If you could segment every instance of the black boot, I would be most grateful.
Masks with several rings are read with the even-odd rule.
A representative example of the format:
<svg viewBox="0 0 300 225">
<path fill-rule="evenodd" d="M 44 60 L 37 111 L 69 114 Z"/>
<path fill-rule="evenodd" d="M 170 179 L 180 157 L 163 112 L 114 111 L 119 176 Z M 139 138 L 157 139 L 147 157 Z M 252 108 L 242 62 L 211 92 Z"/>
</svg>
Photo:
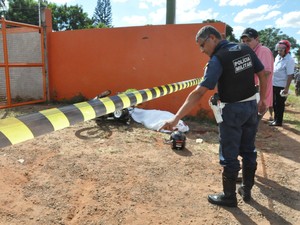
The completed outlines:
<svg viewBox="0 0 300 225">
<path fill-rule="evenodd" d="M 237 207 L 236 188 L 236 181 L 238 173 L 233 173 L 227 174 L 223 172 L 222 176 L 223 188 L 223 193 L 218 194 L 214 194 L 208 195 L 208 201 L 213 204 L 218 205 L 232 207 Z"/>
<path fill-rule="evenodd" d="M 245 202 L 249 202 L 251 199 L 251 190 L 254 184 L 254 179 L 255 175 L 256 167 L 243 167 L 242 172 L 243 176 L 242 181 L 242 185 L 238 188 L 238 192 L 242 197 Z"/>
</svg>

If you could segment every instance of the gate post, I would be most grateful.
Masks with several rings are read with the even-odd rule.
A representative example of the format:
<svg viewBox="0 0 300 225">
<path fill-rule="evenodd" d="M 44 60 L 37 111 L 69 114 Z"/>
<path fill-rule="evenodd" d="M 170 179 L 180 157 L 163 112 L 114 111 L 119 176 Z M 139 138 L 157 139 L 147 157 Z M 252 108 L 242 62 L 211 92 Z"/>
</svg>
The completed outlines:
<svg viewBox="0 0 300 225">
<path fill-rule="evenodd" d="M 2 41 L 3 46 L 3 50 L 4 64 L 5 77 L 6 93 L 6 97 L 7 101 L 6 103 L 9 107 L 11 104 L 11 99 L 10 82 L 9 70 L 8 63 L 8 53 L 7 44 L 6 27 L 6 20 L 3 18 L 1 18 L 1 23 L 2 37 L 3 43 Z"/>
<path fill-rule="evenodd" d="M 43 31 L 44 37 L 43 35 L 44 41 L 44 53 L 45 67 L 46 85 L 46 91 L 47 101 L 50 101 L 50 95 L 49 82 L 49 78 L 48 53 L 48 36 L 52 31 L 52 19 L 51 10 L 47 8 L 43 8 L 42 10 L 41 17 L 41 25 L 44 32 Z"/>
</svg>

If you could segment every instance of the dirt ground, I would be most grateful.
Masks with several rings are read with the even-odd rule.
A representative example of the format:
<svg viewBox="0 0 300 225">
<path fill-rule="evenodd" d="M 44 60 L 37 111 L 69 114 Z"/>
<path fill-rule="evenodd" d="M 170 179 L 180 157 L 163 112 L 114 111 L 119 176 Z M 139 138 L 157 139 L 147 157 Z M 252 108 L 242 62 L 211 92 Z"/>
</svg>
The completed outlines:
<svg viewBox="0 0 300 225">
<path fill-rule="evenodd" d="M 287 120 L 283 127 L 269 127 L 265 117 L 257 133 L 258 167 L 255 185 L 253 189 L 253 200 L 247 205 L 238 195 L 238 208 L 228 208 L 211 205 L 207 200 L 207 195 L 221 191 L 221 168 L 218 163 L 218 134 L 216 125 L 203 123 L 189 122 L 190 131 L 187 135 L 186 149 L 182 151 L 172 150 L 170 146 L 164 143 L 164 139 L 168 139 L 169 135 L 149 130 L 138 124 L 132 122 L 129 126 L 112 123 L 106 123 L 99 127 L 93 120 L 75 125 L 19 144 L 0 149 L 0 225 L 11 225 L 52 225 L 56 224 L 73 225 L 179 225 L 183 224 L 204 225 L 233 225 L 237 224 L 248 225 L 273 225 L 300 224 L 300 153 L 299 134 L 292 120 Z M 35 105 L 31 106 L 18 107 L 19 112 L 23 114 L 53 107 L 48 105 Z M 300 120 L 299 110 L 288 105 L 287 110 Z M 0 110 L 0 118 L 10 117 L 11 111 Z"/>
</svg>

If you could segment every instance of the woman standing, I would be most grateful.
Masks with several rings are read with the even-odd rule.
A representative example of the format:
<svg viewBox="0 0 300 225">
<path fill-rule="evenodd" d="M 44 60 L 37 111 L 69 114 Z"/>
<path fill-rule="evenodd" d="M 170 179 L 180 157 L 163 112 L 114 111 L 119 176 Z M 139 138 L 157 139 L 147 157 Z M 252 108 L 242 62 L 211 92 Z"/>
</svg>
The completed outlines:
<svg viewBox="0 0 300 225">
<path fill-rule="evenodd" d="M 271 121 L 269 125 L 272 126 L 282 126 L 284 112 L 285 110 L 285 103 L 289 91 L 289 87 L 291 82 L 293 78 L 295 67 L 295 62 L 290 53 L 290 49 L 291 45 L 289 41 L 285 40 L 280 40 L 276 46 L 276 50 L 278 51 L 278 55 L 276 56 L 274 64 L 273 83 L 273 99 L 274 117 L 274 121 Z"/>
</svg>

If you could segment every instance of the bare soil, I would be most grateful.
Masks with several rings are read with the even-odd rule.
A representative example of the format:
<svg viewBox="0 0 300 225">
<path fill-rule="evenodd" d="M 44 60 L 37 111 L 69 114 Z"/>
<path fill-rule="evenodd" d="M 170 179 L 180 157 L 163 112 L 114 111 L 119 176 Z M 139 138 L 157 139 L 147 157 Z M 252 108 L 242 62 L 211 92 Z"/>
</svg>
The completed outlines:
<svg viewBox="0 0 300 225">
<path fill-rule="evenodd" d="M 283 127 L 268 127 L 266 118 L 263 118 L 257 135 L 258 161 L 258 170 L 256 176 L 256 183 L 253 189 L 253 199 L 248 205 L 238 196 L 238 208 L 228 208 L 211 205 L 207 200 L 207 195 L 221 191 L 221 168 L 218 161 L 218 133 L 216 124 L 188 122 L 191 130 L 187 135 L 186 149 L 182 151 L 171 149 L 170 145 L 164 144 L 164 139 L 168 139 L 170 135 L 149 130 L 133 122 L 129 126 L 111 122 L 98 126 L 93 120 L 75 125 L 19 144 L 0 149 L 0 224 L 19 225 L 52 225 L 56 224 L 73 225 L 174 225 L 189 224 L 202 225 L 247 224 L 271 225 L 300 224 L 300 155 L 299 132 L 292 121 L 286 120 Z M 0 119 L 56 106 L 45 105 L 22 106 L 14 110 L 0 110 Z M 299 110 L 289 105 L 287 110 L 300 120 Z"/>
</svg>

